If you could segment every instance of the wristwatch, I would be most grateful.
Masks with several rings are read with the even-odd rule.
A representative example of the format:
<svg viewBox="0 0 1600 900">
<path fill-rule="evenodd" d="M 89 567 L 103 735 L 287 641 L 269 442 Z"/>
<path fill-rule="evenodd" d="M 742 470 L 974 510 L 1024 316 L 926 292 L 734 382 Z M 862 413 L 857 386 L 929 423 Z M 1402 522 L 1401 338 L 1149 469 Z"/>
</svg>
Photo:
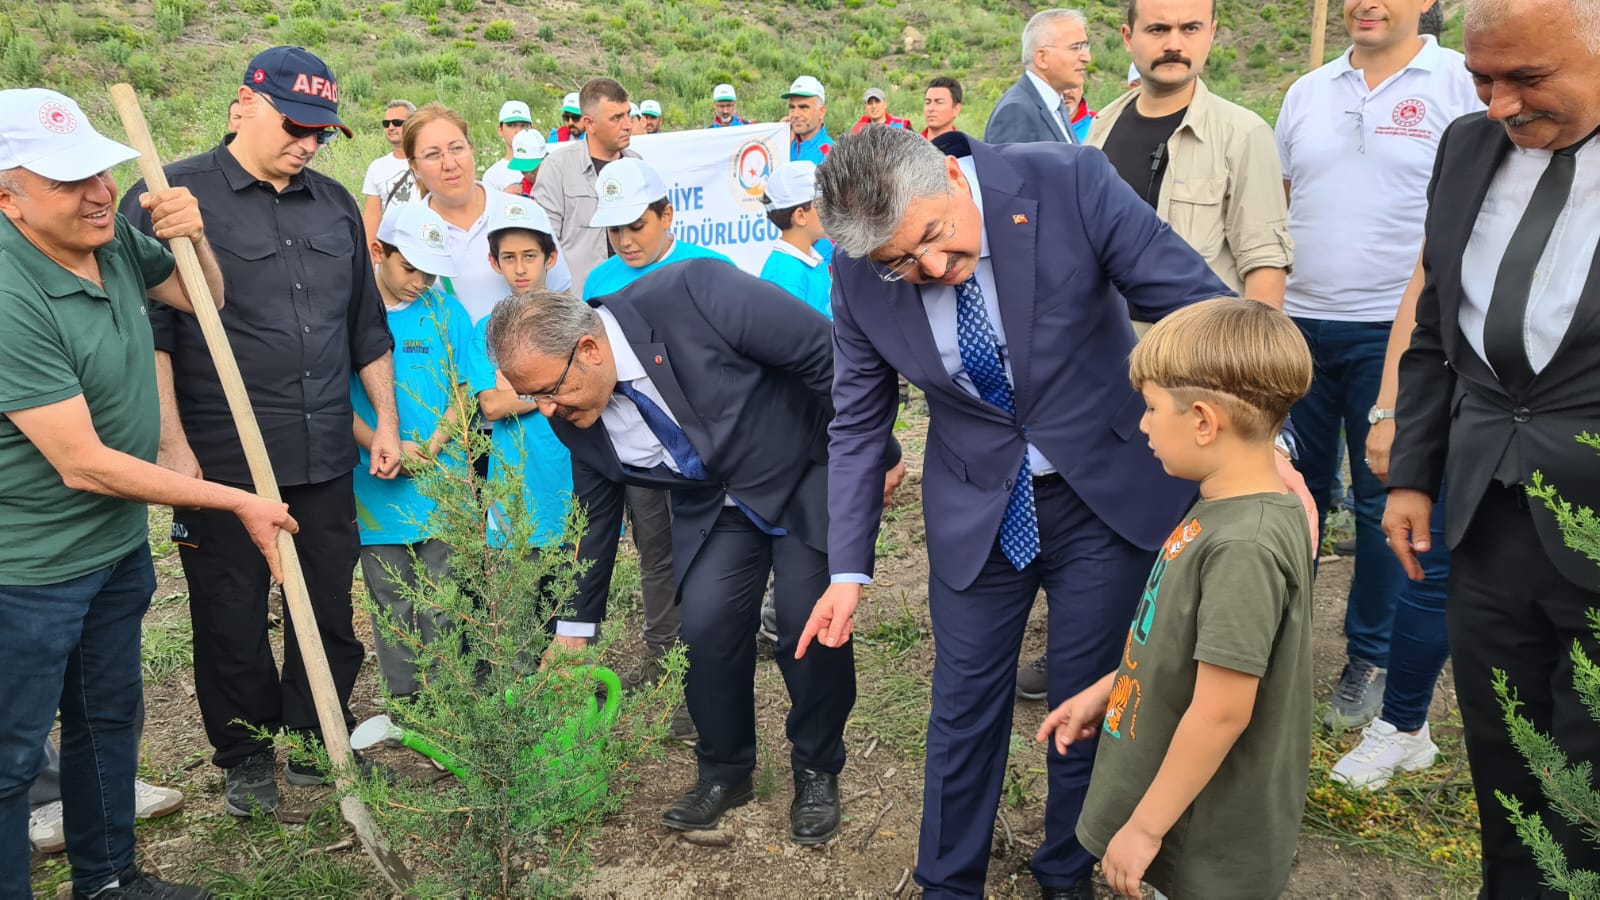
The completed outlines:
<svg viewBox="0 0 1600 900">
<path fill-rule="evenodd" d="M 1393 419 L 1396 411 L 1392 408 L 1382 408 L 1375 405 L 1368 410 L 1367 418 L 1369 425 L 1375 425 L 1380 421 L 1387 419 Z"/>
</svg>

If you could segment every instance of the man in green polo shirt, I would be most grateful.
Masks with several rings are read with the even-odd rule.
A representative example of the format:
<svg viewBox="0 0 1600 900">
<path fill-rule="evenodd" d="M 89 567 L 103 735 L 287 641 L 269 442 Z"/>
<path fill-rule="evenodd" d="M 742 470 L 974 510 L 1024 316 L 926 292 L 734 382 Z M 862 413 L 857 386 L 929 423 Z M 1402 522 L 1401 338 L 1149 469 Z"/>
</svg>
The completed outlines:
<svg viewBox="0 0 1600 900">
<path fill-rule="evenodd" d="M 134 781 L 138 760 L 141 619 L 156 584 L 147 541 L 147 503 L 228 510 L 236 513 L 280 577 L 274 544 L 279 529 L 298 530 L 285 505 L 240 490 L 188 477 L 154 465 L 161 431 L 147 299 L 193 311 L 166 247 L 134 230 L 116 210 L 117 186 L 109 170 L 138 154 L 98 134 L 73 100 L 51 90 L 0 90 L 0 360 L 0 584 L 0 693 L 7 705 L 0 722 L 0 896 L 30 896 L 27 792 L 43 761 L 45 741 L 60 708 L 63 812 L 75 897 L 209 897 L 204 889 L 160 883 L 134 866 Z M 198 204 L 186 189 L 173 189 L 144 197 L 158 238 L 192 240 L 218 307 L 222 305 L 222 277 L 204 235 Z"/>
</svg>

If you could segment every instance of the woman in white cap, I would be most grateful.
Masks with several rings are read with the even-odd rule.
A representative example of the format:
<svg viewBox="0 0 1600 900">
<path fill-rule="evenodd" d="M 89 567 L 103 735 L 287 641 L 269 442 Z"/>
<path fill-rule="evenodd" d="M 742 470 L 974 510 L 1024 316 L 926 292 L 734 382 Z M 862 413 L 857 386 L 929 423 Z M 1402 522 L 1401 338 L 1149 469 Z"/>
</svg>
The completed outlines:
<svg viewBox="0 0 1600 900">
<path fill-rule="evenodd" d="M 401 145 L 428 206 L 440 215 L 446 226 L 445 245 L 456 265 L 457 275 L 442 280 L 446 290 L 459 300 L 475 323 L 487 316 L 497 302 L 507 295 L 506 282 L 489 264 L 486 187 L 473 178 L 473 151 L 465 118 L 456 111 L 435 102 L 420 108 L 406 124 Z M 556 267 L 549 273 L 548 286 L 555 290 L 566 290 L 571 284 L 571 274 L 558 253 Z"/>
</svg>

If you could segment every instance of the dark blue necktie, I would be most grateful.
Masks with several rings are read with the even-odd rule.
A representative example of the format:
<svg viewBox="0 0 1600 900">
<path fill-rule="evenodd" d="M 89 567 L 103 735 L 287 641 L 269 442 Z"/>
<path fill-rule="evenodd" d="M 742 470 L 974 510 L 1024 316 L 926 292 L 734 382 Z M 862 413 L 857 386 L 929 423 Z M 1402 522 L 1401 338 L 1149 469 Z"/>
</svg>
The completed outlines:
<svg viewBox="0 0 1600 900">
<path fill-rule="evenodd" d="M 974 275 L 956 288 L 958 345 L 963 368 L 973 381 L 983 401 L 1014 415 L 1016 411 L 1013 387 L 1005 373 L 996 338 L 979 284 Z M 1038 555 L 1040 545 L 1030 463 L 1026 451 L 1000 526 L 999 541 L 1002 551 L 1020 572 Z"/>
<path fill-rule="evenodd" d="M 708 474 L 702 459 L 691 443 L 685 431 L 651 398 L 627 382 L 619 380 L 615 391 L 633 402 L 648 428 L 675 462 L 682 477 L 696 481 L 708 480 Z M 736 498 L 731 498 L 735 504 L 764 533 L 775 536 L 787 534 L 785 530 L 766 521 L 757 513 Z"/>
</svg>

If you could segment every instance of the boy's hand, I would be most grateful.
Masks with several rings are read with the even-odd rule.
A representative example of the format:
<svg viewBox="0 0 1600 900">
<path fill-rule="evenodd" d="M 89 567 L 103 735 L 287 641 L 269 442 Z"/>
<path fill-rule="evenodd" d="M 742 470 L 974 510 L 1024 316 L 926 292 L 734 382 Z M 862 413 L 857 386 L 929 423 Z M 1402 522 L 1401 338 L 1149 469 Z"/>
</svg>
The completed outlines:
<svg viewBox="0 0 1600 900">
<path fill-rule="evenodd" d="M 1111 687 L 1115 674 L 1113 672 L 1060 705 L 1047 716 L 1036 734 L 1036 741 L 1043 744 L 1054 734 L 1056 748 L 1059 753 L 1065 754 L 1072 743 L 1093 738 L 1101 727 L 1108 706 Z"/>
<path fill-rule="evenodd" d="M 1135 900 L 1142 897 L 1141 885 L 1145 871 L 1160 849 L 1162 838 L 1145 832 L 1130 822 L 1122 827 L 1111 840 L 1102 862 L 1102 873 L 1108 884 L 1117 895 Z"/>
</svg>

